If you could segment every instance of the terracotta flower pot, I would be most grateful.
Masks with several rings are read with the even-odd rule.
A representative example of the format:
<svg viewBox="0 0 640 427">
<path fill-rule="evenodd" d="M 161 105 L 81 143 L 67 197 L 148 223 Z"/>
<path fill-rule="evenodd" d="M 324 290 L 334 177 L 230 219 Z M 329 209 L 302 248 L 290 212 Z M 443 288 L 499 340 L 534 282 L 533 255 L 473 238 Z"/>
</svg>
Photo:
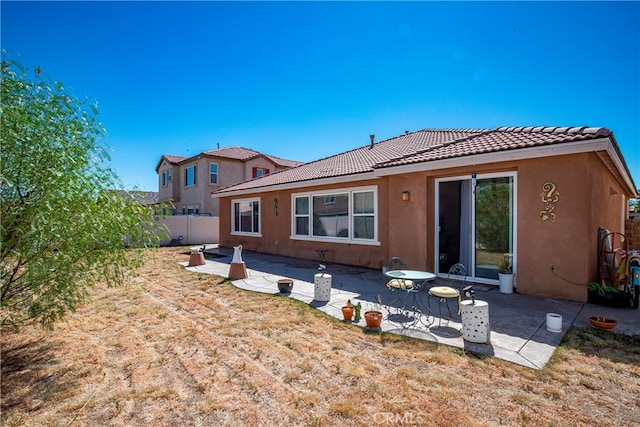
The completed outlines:
<svg viewBox="0 0 640 427">
<path fill-rule="evenodd" d="M 373 310 L 369 311 L 365 311 L 364 315 L 367 327 L 370 328 L 374 329 L 376 328 L 380 328 L 381 323 L 383 316 L 382 312 Z"/>
<path fill-rule="evenodd" d="M 608 330 L 612 329 L 618 324 L 617 320 L 609 318 L 602 316 L 589 316 L 589 322 L 594 326 L 601 329 Z"/>
<path fill-rule="evenodd" d="M 345 321 L 351 321 L 353 317 L 354 313 L 354 309 L 353 307 L 343 306 L 342 309 L 343 316 Z"/>
</svg>

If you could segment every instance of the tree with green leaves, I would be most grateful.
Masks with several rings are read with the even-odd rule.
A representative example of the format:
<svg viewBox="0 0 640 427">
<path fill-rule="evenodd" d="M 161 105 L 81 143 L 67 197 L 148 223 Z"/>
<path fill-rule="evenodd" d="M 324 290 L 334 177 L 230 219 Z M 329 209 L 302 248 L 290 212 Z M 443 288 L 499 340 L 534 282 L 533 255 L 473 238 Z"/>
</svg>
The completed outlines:
<svg viewBox="0 0 640 427">
<path fill-rule="evenodd" d="M 137 200 L 113 189 L 122 188 L 118 177 L 108 166 L 109 156 L 101 141 L 106 132 L 97 118 L 97 105 L 67 94 L 62 84 L 43 77 L 39 67 L 29 71 L 3 53 L 1 65 L 1 100 L 0 121 L 1 157 L 0 161 L 1 223 L 0 273 L 1 287 L 0 325 L 17 327 L 28 323 L 39 322 L 44 326 L 50 326 L 87 299 L 91 288 L 101 281 L 110 286 L 121 284 L 130 272 L 144 261 L 144 247 L 158 245 L 166 231 L 155 221 L 150 207 L 141 205 Z"/>
</svg>

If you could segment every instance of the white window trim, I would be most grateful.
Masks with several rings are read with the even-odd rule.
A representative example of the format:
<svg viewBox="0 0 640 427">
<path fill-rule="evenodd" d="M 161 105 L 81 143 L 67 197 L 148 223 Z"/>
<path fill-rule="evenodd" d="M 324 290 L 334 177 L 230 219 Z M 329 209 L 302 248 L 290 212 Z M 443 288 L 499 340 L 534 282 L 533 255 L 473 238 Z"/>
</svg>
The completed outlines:
<svg viewBox="0 0 640 427">
<path fill-rule="evenodd" d="M 477 175 L 476 179 L 485 179 L 509 177 L 513 177 L 513 254 L 513 273 L 515 276 L 517 267 L 518 227 L 518 175 L 517 171 L 508 171 L 506 172 L 501 172 L 481 174 Z M 435 196 L 434 205 L 436 209 L 435 213 L 440 212 L 439 197 L 439 183 L 443 182 L 465 180 L 471 179 L 469 175 L 458 176 L 443 178 L 439 178 L 435 180 Z M 439 265 L 438 252 L 440 242 L 439 241 L 439 224 L 436 216 L 434 235 L 434 266 Z M 476 283 L 490 284 L 494 285 L 499 283 L 499 280 L 476 277 L 473 272 L 469 275 Z M 438 272 L 437 277 L 447 277 L 447 272 Z M 472 214 L 471 222 L 475 224 L 475 205 Z M 475 251 L 472 251 L 472 265 L 475 265 Z"/>
<path fill-rule="evenodd" d="M 196 186 L 198 181 L 197 178 L 197 166 L 198 165 L 194 164 L 192 165 L 186 166 L 184 170 L 185 172 L 184 179 L 185 177 L 185 188 L 192 187 Z M 195 169 L 193 173 L 194 177 L 194 183 L 192 184 L 188 184 L 187 179 L 187 170 L 191 168 Z"/>
<path fill-rule="evenodd" d="M 261 199 L 258 197 L 254 198 L 232 199 L 231 204 L 231 235 L 245 236 L 254 237 L 262 237 L 261 231 L 256 233 L 257 232 L 251 232 L 235 231 L 235 217 L 234 208 L 236 203 L 243 203 L 258 202 L 258 224 L 259 230 L 262 230 L 262 213 L 261 215 L 262 206 Z"/>
<path fill-rule="evenodd" d="M 290 240 L 340 243 L 343 244 L 353 244 L 375 246 L 380 246 L 379 237 L 379 219 L 378 190 L 378 186 L 366 186 L 362 187 L 353 187 L 329 189 L 326 190 L 292 193 L 291 198 L 291 204 L 292 208 L 291 215 L 291 225 Z M 312 198 L 315 196 L 329 196 L 338 194 L 347 194 L 349 199 L 349 212 L 348 216 L 349 226 L 349 238 L 343 238 L 316 236 L 310 235 L 313 231 L 313 227 L 311 223 L 313 216 L 313 202 Z M 353 193 L 358 193 L 361 192 L 373 192 L 374 198 L 374 239 L 365 239 L 352 237 L 353 229 Z M 309 236 L 295 235 L 295 221 L 296 217 L 295 210 L 295 199 L 298 197 L 309 197 L 309 212 L 308 217 L 310 222 L 309 227 Z"/>
<path fill-rule="evenodd" d="M 209 165 L 209 184 L 214 185 L 218 185 L 219 183 L 219 169 L 220 167 L 218 163 L 216 162 L 210 162 Z M 211 176 L 212 174 L 211 169 L 211 165 L 215 165 L 214 164 L 216 165 L 216 174 L 215 172 L 216 178 L 216 182 L 214 183 L 211 182 Z"/>
</svg>

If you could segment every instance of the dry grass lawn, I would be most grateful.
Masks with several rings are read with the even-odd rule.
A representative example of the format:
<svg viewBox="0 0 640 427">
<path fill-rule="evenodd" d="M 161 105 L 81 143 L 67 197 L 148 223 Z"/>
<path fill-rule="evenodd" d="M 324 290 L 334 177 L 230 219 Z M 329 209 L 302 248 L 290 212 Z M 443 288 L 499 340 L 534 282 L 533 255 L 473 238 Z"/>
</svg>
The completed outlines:
<svg viewBox="0 0 640 427">
<path fill-rule="evenodd" d="M 304 304 L 288 298 L 243 291 L 214 276 L 188 272 L 176 263 L 186 260 L 183 248 L 165 248 L 149 252 L 149 259 L 131 285 L 113 289 L 98 287 L 93 293 L 93 301 L 49 331 L 30 326 L 17 333 L 2 330 L 2 426 L 273 426 L 400 425 L 472 426 L 488 425 L 561 426 L 640 426 L 640 339 L 589 329 L 571 329 L 545 370 L 535 371 L 492 358 L 476 356 L 457 349 L 388 334 L 372 334 L 332 318 Z"/>
</svg>

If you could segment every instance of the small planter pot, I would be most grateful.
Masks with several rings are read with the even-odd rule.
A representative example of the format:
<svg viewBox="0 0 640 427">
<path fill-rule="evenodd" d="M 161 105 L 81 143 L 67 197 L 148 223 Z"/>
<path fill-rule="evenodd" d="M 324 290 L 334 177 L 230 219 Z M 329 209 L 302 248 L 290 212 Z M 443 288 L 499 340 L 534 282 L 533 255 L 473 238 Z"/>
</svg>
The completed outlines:
<svg viewBox="0 0 640 427">
<path fill-rule="evenodd" d="M 377 311 L 373 310 L 371 311 L 366 311 L 364 314 L 365 319 L 366 323 L 366 326 L 371 329 L 380 329 L 381 322 L 383 317 L 383 315 L 381 311 Z"/>
<path fill-rule="evenodd" d="M 606 330 L 610 330 L 614 328 L 617 324 L 617 320 L 609 318 L 602 316 L 589 316 L 589 322 L 594 326 L 600 329 Z"/>
<path fill-rule="evenodd" d="M 278 288 L 280 293 L 287 294 L 291 293 L 293 286 L 293 280 L 291 279 L 279 279 L 278 282 Z"/>
<path fill-rule="evenodd" d="M 499 273 L 499 282 L 500 292 L 503 293 L 513 293 L 513 289 L 514 275 L 512 274 L 507 274 Z"/>
<path fill-rule="evenodd" d="M 557 313 L 547 313 L 546 318 L 546 329 L 551 332 L 556 332 L 554 333 L 562 332 L 562 316 Z"/>
<path fill-rule="evenodd" d="M 343 317 L 345 321 L 352 321 L 354 313 L 354 309 L 353 307 L 343 306 L 342 309 Z"/>
</svg>

